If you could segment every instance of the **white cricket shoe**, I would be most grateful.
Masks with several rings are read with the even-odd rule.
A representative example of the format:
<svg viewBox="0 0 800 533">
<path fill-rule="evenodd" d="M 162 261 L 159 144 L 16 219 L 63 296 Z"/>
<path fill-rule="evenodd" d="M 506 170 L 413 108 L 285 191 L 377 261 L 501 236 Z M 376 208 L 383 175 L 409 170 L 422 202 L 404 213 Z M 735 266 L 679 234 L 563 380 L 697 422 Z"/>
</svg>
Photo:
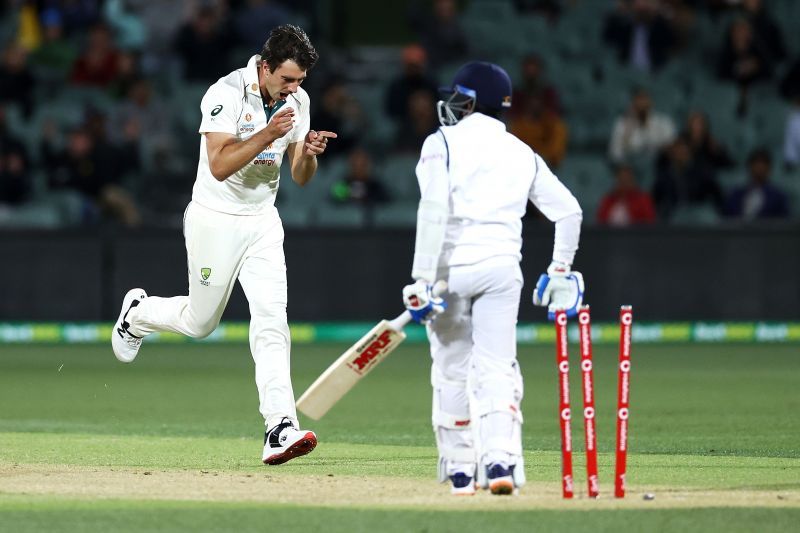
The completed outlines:
<svg viewBox="0 0 800 533">
<path fill-rule="evenodd" d="M 262 462 L 269 465 L 278 465 L 286 462 L 294 458 L 308 454 L 316 447 L 317 443 L 316 435 L 312 431 L 298 430 L 288 418 L 284 417 L 280 423 L 269 430 L 265 434 Z"/>
<path fill-rule="evenodd" d="M 456 474 L 449 476 L 451 483 L 451 494 L 461 496 L 468 496 L 475 495 L 476 491 L 476 486 L 473 477 L 461 472 L 456 473 Z"/>
<path fill-rule="evenodd" d="M 142 288 L 136 288 L 127 292 L 123 300 L 120 313 L 111 335 L 111 341 L 114 354 L 119 361 L 126 363 L 132 362 L 136 357 L 142 343 L 142 337 L 138 337 L 132 334 L 128 330 L 129 324 L 127 321 L 127 315 L 131 308 L 138 306 L 141 301 L 148 296 Z"/>
</svg>

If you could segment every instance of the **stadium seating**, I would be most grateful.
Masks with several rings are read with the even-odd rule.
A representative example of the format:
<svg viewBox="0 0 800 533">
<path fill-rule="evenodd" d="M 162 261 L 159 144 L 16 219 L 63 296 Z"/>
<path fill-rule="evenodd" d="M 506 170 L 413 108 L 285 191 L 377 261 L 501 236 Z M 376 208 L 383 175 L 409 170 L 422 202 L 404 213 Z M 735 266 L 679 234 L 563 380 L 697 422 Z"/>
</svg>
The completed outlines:
<svg viewBox="0 0 800 533">
<path fill-rule="evenodd" d="M 406 155 L 394 155 L 387 158 L 382 167 L 381 174 L 383 183 L 388 187 L 391 196 L 394 201 L 418 201 L 419 197 L 419 190 L 415 172 L 415 168 L 418 161 L 418 155 L 414 154 Z"/>
<path fill-rule="evenodd" d="M 364 226 L 366 222 L 366 217 L 365 212 L 362 206 L 349 204 L 339 205 L 322 204 L 313 210 L 312 224 L 321 228 L 355 228 Z"/>
<path fill-rule="evenodd" d="M 375 226 L 380 227 L 413 227 L 416 225 L 417 209 L 418 205 L 417 202 L 407 202 L 395 202 L 377 207 L 374 212 L 373 219 Z"/>
<path fill-rule="evenodd" d="M 490 60 L 503 65 L 517 84 L 520 80 L 520 63 L 525 54 L 536 53 L 544 59 L 549 79 L 558 89 L 569 132 L 567 155 L 556 173 L 569 185 L 587 211 L 593 213 L 600 196 L 611 186 L 611 171 L 607 162 L 608 142 L 615 118 L 626 109 L 633 87 L 644 87 L 651 92 L 656 110 L 669 114 L 682 129 L 688 112 L 701 109 L 708 115 L 714 135 L 726 145 L 737 162 L 736 168 L 719 174 L 720 183 L 726 190 L 745 181 L 745 157 L 756 146 L 766 146 L 774 154 L 775 181 L 792 194 L 794 209 L 800 213 L 800 172 L 787 172 L 780 168 L 786 110 L 773 82 L 754 85 L 749 91 L 746 109 L 740 109 L 740 91 L 734 84 L 716 79 L 716 60 L 726 29 L 735 15 L 730 13 L 714 18 L 698 8 L 683 45 L 658 73 L 644 73 L 619 62 L 613 50 L 602 42 L 603 20 L 614 3 L 589 0 L 560 3 L 561 15 L 552 21 L 538 13 L 518 12 L 515 0 L 472 0 L 463 3 L 460 21 L 470 43 L 470 58 Z M 384 101 L 389 81 L 399 72 L 402 42 L 394 46 L 366 45 L 324 54 L 328 68 L 345 76 L 349 93 L 357 100 L 368 120 L 361 141 L 376 159 L 375 173 L 392 195 L 392 202 L 376 210 L 371 218 L 352 206 L 335 206 L 330 198 L 330 187 L 345 174 L 347 159 L 325 157 L 313 182 L 300 189 L 284 174 L 279 200 L 286 225 L 327 224 L 346 226 L 365 221 L 384 226 L 413 226 L 419 193 L 414 173 L 418 154 L 393 154 L 394 122 L 386 115 Z M 45 123 L 52 121 L 63 132 L 83 121 L 86 106 L 108 112 L 116 103 L 102 90 L 51 82 L 40 83 L 34 92 L 37 102 L 33 116 L 26 120 L 15 105 L 7 106 L 8 129 L 25 143 L 36 166 L 40 166 L 40 144 Z M 164 98 L 176 128 L 174 153 L 192 175 L 197 156 L 197 128 L 200 122 L 199 103 L 209 84 L 184 82 L 176 58 L 164 57 L 161 71 L 148 73 Z M 766 6 L 781 28 L 792 59 L 800 50 L 800 32 L 796 28 L 800 15 L 800 1 L 774 0 Z M 654 180 L 651 158 L 633 161 L 639 183 L 647 190 Z M 444 85 L 464 61 L 455 61 L 431 72 Z M 0 18 L 0 37 L 12 38 L 18 21 L 13 15 Z M 30 216 L 27 220 L 75 220 L 67 209 L 50 216 Z M 47 195 L 43 173 L 33 175 L 37 201 Z M 693 212 L 679 215 L 678 220 L 709 223 L 714 217 Z M 153 148 L 145 137 L 142 144 L 145 167 L 149 172 Z M 240 58 L 250 52 L 231 49 L 231 57 Z M 785 70 L 788 60 L 777 66 L 775 80 Z M 31 212 L 48 208 L 35 205 Z"/>
</svg>

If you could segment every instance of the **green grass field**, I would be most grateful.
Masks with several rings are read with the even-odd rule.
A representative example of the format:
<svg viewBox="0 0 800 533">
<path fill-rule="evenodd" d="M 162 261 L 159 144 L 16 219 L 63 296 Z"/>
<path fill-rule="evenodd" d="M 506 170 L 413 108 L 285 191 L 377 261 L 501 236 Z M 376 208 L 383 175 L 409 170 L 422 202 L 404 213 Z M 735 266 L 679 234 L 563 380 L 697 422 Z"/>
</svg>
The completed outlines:
<svg viewBox="0 0 800 533">
<path fill-rule="evenodd" d="M 0 531 L 267 531 L 467 531 L 791 531 L 800 519 L 800 348 L 796 345 L 634 345 L 628 495 L 622 502 L 609 497 L 613 458 L 616 347 L 597 346 L 595 369 L 602 493 L 598 501 L 585 498 L 581 419 L 574 419 L 577 500 L 566 502 L 560 499 L 555 348 L 522 346 L 519 355 L 525 379 L 524 442 L 529 483 L 516 498 L 497 498 L 483 493 L 473 498 L 451 498 L 445 485 L 435 483 L 436 454 L 430 423 L 429 363 L 425 344 L 404 345 L 338 404 L 321 422 L 300 421 L 317 432 L 321 444 L 311 455 L 274 468 L 260 465 L 262 430 L 250 356 L 246 345 L 145 345 L 134 365 L 118 364 L 107 346 L 0 345 Z M 346 345 L 295 345 L 293 356 L 294 390 L 298 396 Z M 581 402 L 577 365 L 573 365 L 572 406 Z M 653 502 L 641 499 L 647 491 L 657 495 Z"/>
</svg>

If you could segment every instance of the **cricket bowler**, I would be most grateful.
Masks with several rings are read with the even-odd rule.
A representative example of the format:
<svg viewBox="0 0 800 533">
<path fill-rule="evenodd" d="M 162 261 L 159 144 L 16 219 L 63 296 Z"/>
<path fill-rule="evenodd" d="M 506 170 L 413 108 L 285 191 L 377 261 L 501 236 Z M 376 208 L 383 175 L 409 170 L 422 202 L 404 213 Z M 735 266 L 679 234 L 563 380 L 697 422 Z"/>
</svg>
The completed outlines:
<svg viewBox="0 0 800 533">
<path fill-rule="evenodd" d="M 533 150 L 506 130 L 500 114 L 511 105 L 512 86 L 508 74 L 496 64 L 472 61 L 459 69 L 437 106 L 441 127 L 425 140 L 415 172 L 421 192 L 412 275 L 415 282 L 402 290 L 405 305 L 416 321 L 426 324 L 431 349 L 433 398 L 432 420 L 439 456 L 438 473 L 440 482 L 450 481 L 452 494 L 474 495 L 477 485 L 499 495 L 515 493 L 525 482 L 521 437 L 523 381 L 516 355 L 516 326 L 523 279 L 520 266 L 522 218 L 529 200 L 556 226 L 551 266 L 540 278 L 532 299 L 536 305 L 547 306 L 551 316 L 557 308 L 574 315 L 582 301 L 583 276 L 570 270 L 579 242 L 582 211 L 576 199 Z M 431 293 L 434 280 L 446 280 L 447 312 L 441 299 Z"/>
<path fill-rule="evenodd" d="M 140 288 L 130 290 L 123 299 L 120 315 L 112 332 L 112 348 L 117 359 L 130 364 L 136 357 L 144 337 L 154 332 L 175 332 L 195 338 L 204 338 L 216 329 L 237 278 L 241 284 L 250 306 L 250 346 L 255 365 L 255 377 L 265 428 L 262 462 L 276 465 L 311 452 L 318 442 L 313 431 L 299 430 L 290 375 L 290 335 L 287 318 L 287 279 L 283 247 L 284 231 L 275 203 L 284 155 L 288 156 L 293 181 L 303 187 L 317 170 L 317 157 L 325 151 L 328 139 L 337 137 L 333 132 L 310 130 L 310 98 L 300 86 L 319 57 L 304 30 L 292 25 L 282 25 L 272 30 L 260 54 L 252 56 L 246 65 L 221 78 L 209 88 L 201 102 L 200 147 L 198 168 L 191 201 L 184 215 L 184 233 L 188 259 L 189 295 L 166 298 L 149 296 Z"/>
</svg>

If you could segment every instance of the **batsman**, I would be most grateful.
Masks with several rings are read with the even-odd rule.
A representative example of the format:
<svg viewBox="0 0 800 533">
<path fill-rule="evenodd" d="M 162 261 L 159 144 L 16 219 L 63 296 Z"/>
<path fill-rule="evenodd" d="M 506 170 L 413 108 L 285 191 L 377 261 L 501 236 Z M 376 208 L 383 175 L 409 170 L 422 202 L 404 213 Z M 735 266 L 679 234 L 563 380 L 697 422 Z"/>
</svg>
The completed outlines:
<svg viewBox="0 0 800 533">
<path fill-rule="evenodd" d="M 521 269 L 522 221 L 529 199 L 556 227 L 551 263 L 536 285 L 532 303 L 547 307 L 551 317 L 556 309 L 565 309 L 573 316 L 583 300 L 583 277 L 570 269 L 579 243 L 582 212 L 577 200 L 530 147 L 506 131 L 501 114 L 511 106 L 512 84 L 504 69 L 488 62 L 471 62 L 460 68 L 436 105 L 441 127 L 425 140 L 415 172 L 421 192 L 412 275 L 415 282 L 403 288 L 403 301 L 415 320 L 426 325 L 431 350 L 433 398 L 432 421 L 439 455 L 438 472 L 440 482 L 450 481 L 452 494 L 473 495 L 478 486 L 496 494 L 514 494 L 525 481 L 521 438 L 523 381 L 516 355 L 516 326 L 523 280 Z M 446 313 L 442 299 L 432 295 L 433 282 L 440 279 L 448 282 Z"/>
</svg>

